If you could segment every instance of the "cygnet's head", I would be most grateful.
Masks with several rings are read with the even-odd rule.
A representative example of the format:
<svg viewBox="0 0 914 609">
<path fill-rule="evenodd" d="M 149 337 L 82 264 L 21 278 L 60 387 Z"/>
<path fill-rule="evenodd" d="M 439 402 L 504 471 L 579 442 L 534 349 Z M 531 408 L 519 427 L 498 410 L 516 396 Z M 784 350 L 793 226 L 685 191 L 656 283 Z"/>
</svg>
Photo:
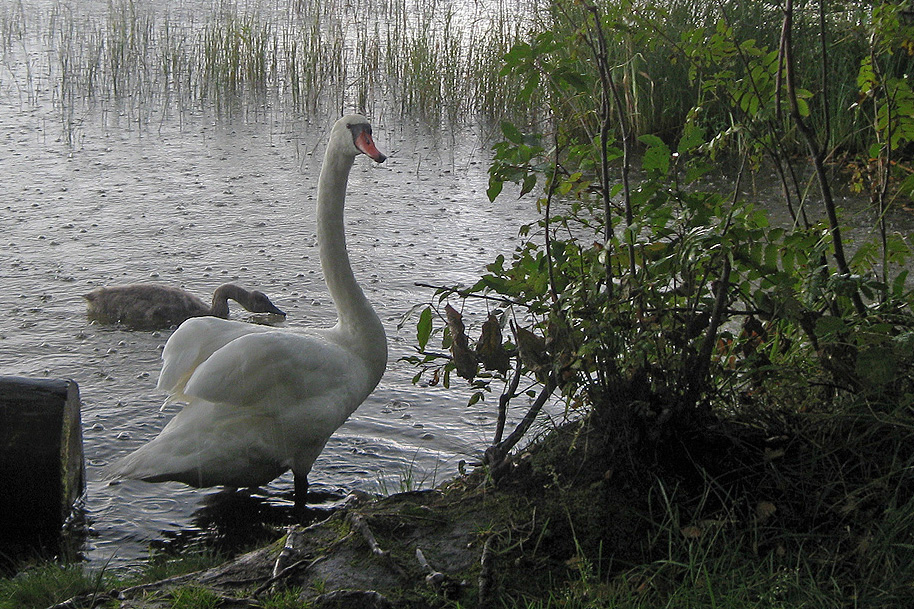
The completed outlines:
<svg viewBox="0 0 914 609">
<path fill-rule="evenodd" d="M 251 292 L 251 307 L 249 310 L 256 313 L 268 313 L 278 315 L 285 317 L 286 313 L 273 304 L 266 294 L 260 291 L 255 290 Z"/>
</svg>

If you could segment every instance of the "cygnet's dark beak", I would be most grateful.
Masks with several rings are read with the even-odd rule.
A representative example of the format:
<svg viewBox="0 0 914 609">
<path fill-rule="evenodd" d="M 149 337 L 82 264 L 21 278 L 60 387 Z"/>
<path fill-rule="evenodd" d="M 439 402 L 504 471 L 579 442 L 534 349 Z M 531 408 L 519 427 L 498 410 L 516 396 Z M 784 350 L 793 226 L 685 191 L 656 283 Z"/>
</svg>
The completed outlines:
<svg viewBox="0 0 914 609">
<path fill-rule="evenodd" d="M 265 312 L 269 313 L 279 315 L 286 317 L 286 313 L 271 303 L 270 304 L 267 311 Z"/>
</svg>

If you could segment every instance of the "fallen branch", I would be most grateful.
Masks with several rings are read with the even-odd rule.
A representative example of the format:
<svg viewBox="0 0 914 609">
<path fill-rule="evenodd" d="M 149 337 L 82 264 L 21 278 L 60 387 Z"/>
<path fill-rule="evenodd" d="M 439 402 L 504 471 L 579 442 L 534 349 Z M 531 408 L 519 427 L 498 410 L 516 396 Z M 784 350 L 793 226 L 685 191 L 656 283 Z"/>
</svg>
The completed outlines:
<svg viewBox="0 0 914 609">
<path fill-rule="evenodd" d="M 328 557 L 324 555 L 313 559 L 308 558 L 304 558 L 290 564 L 278 572 L 274 572 L 274 575 L 267 580 L 252 593 L 252 597 L 256 597 L 270 589 L 275 583 L 285 578 L 293 572 L 306 564 L 305 571 L 309 569 Z"/>
<path fill-rule="evenodd" d="M 327 554 L 314 558 L 307 556 L 290 563 L 293 558 L 301 553 L 295 546 L 299 540 L 309 531 L 327 522 L 329 517 L 304 529 L 290 526 L 285 543 L 274 565 L 272 576 L 258 587 L 251 595 L 255 597 L 267 591 L 277 582 L 286 578 L 294 572 L 301 570 L 306 571 L 321 561 L 327 558 Z M 353 536 L 352 532 L 334 541 L 327 549 L 327 552 L 337 547 Z M 344 500 L 346 505 L 358 502 L 359 498 L 351 495 Z"/>
<path fill-rule="evenodd" d="M 416 547 L 416 557 L 421 567 L 428 572 L 425 579 L 428 584 L 436 588 L 440 587 L 445 581 L 447 577 L 444 573 L 437 571 L 430 566 L 423 553 L 420 547 Z"/>
<path fill-rule="evenodd" d="M 382 549 L 376 540 L 365 519 L 362 515 L 351 511 L 347 516 L 347 519 L 353 528 L 362 535 L 368 544 L 371 550 L 375 555 L 383 558 L 389 555 L 389 552 Z"/>
<path fill-rule="evenodd" d="M 491 606 L 492 596 L 494 585 L 494 567 L 495 563 L 494 556 L 495 555 L 494 546 L 499 534 L 493 534 L 488 537 L 484 545 L 482 554 L 480 560 L 480 573 L 478 579 L 479 590 L 478 595 L 478 608 L 483 609 Z"/>
<path fill-rule="evenodd" d="M 351 511 L 346 518 L 355 531 L 361 534 L 368 544 L 373 554 L 384 560 L 384 561 L 398 576 L 404 579 L 409 579 L 406 571 L 394 560 L 389 551 L 383 550 L 379 545 L 365 519 L 362 515 Z"/>
<path fill-rule="evenodd" d="M 50 606 L 46 609 L 93 609 L 112 600 L 115 600 L 117 596 L 117 590 L 110 593 L 77 595 L 60 603 Z"/>
<path fill-rule="evenodd" d="M 297 539 L 303 535 L 301 531 L 296 529 L 293 525 L 287 528 L 286 540 L 283 547 L 278 556 L 274 565 L 272 576 L 275 577 L 289 566 L 300 552 L 295 547 Z"/>
</svg>

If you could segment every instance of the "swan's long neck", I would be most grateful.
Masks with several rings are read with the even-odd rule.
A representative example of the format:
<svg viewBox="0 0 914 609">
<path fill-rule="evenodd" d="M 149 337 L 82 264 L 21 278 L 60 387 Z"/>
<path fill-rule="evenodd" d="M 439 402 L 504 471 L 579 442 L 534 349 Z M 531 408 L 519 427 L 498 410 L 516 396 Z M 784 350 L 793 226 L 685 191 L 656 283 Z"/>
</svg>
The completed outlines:
<svg viewBox="0 0 914 609">
<path fill-rule="evenodd" d="M 353 348 L 362 350 L 368 358 L 386 363 L 386 341 L 382 324 L 357 282 L 352 271 L 346 245 L 344 226 L 344 204 L 348 178 L 355 159 L 348 154 L 338 152 L 332 142 L 326 152 L 318 184 L 317 219 L 317 230 L 320 260 L 326 283 L 337 310 L 339 318 L 338 326 L 352 343 Z"/>
<path fill-rule="evenodd" d="M 233 284 L 222 284 L 214 291 L 210 315 L 227 319 L 229 312 L 228 299 L 232 299 L 239 303 L 243 303 L 247 292 L 238 286 Z"/>
</svg>

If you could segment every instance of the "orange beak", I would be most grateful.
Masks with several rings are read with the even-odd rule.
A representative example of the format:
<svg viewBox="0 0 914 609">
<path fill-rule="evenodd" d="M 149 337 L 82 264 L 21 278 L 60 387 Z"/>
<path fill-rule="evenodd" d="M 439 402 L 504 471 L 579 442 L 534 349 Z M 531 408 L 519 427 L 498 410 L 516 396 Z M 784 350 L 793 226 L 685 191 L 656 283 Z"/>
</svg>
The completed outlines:
<svg viewBox="0 0 914 609">
<path fill-rule="evenodd" d="M 361 131 L 356 138 L 355 143 L 356 147 L 362 152 L 378 163 L 384 162 L 387 157 L 377 149 L 371 136 L 367 131 Z"/>
</svg>

